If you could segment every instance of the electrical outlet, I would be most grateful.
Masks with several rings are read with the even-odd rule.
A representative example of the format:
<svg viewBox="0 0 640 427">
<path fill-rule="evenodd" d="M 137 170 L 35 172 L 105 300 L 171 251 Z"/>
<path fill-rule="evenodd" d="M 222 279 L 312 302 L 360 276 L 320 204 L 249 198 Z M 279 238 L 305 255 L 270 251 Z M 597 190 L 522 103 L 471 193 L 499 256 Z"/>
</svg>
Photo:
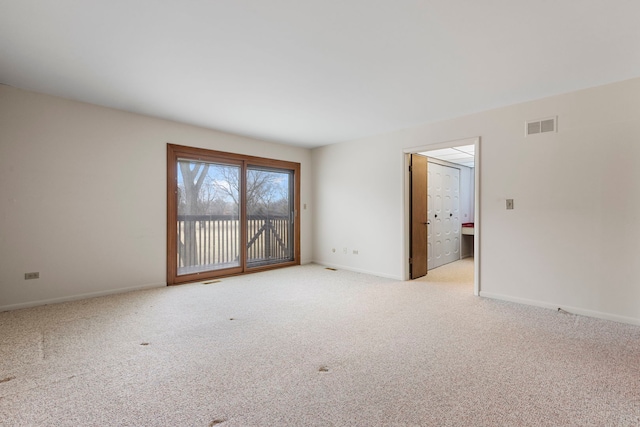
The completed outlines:
<svg viewBox="0 0 640 427">
<path fill-rule="evenodd" d="M 512 199 L 506 199 L 506 209 L 509 210 L 513 210 L 514 208 L 514 200 Z"/>
<path fill-rule="evenodd" d="M 355 255 L 358 255 L 358 250 L 354 250 L 351 252 Z"/>
<path fill-rule="evenodd" d="M 33 272 L 29 273 L 25 273 L 25 280 L 35 279 L 39 279 L 39 272 Z"/>
</svg>

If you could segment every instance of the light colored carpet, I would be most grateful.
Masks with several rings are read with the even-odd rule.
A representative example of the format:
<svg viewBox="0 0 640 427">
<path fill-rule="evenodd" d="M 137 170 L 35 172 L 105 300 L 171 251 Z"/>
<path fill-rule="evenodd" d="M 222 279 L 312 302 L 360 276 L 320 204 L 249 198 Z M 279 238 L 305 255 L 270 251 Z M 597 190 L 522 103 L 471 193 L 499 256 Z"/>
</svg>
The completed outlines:
<svg viewBox="0 0 640 427">
<path fill-rule="evenodd" d="M 472 261 L 465 260 L 431 271 L 425 279 L 403 282 L 309 265 L 226 279 L 211 285 L 192 284 L 0 313 L 0 425 L 95 426 L 115 425 L 210 426 L 640 426 L 640 328 L 543 309 L 484 299 L 472 295 Z"/>
</svg>

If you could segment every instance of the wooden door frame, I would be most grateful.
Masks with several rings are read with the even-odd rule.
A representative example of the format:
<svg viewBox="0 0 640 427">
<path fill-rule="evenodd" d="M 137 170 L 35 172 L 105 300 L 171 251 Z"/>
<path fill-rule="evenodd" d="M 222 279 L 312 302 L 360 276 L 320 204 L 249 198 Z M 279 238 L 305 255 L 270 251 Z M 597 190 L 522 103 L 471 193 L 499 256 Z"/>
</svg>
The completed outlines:
<svg viewBox="0 0 640 427">
<path fill-rule="evenodd" d="M 427 151 L 473 144 L 475 146 L 474 185 L 474 221 L 475 225 L 474 230 L 474 295 L 479 296 L 481 289 L 481 271 L 480 267 L 481 263 L 481 205 L 480 201 L 481 197 L 481 136 L 469 138 L 442 142 L 432 143 L 403 149 L 403 220 L 402 229 L 403 251 L 403 276 L 405 280 L 410 280 L 409 256 L 410 252 L 410 205 L 409 201 L 410 181 L 409 171 L 410 159 L 410 154 L 423 152 Z"/>
<path fill-rule="evenodd" d="M 261 271 L 295 265 L 300 265 L 300 192 L 301 182 L 300 163 L 258 157 L 185 146 L 167 143 L 167 239 L 166 258 L 167 284 L 172 285 L 206 280 L 216 277 L 222 277 Z M 294 224 L 293 260 L 280 263 L 250 267 L 247 264 L 247 249 L 240 251 L 241 266 L 225 270 L 215 270 L 178 276 L 177 271 L 177 235 L 173 233 L 172 222 L 175 227 L 177 211 L 177 198 L 175 194 L 177 179 L 177 172 L 175 165 L 178 158 L 184 158 L 203 161 L 227 161 L 231 164 L 241 165 L 241 172 L 244 176 L 248 167 L 255 166 L 293 171 L 294 177 L 293 188 L 294 206 L 293 220 Z M 241 181 L 240 237 L 240 247 L 245 248 L 247 232 L 246 203 L 246 181 L 244 177 Z"/>
</svg>

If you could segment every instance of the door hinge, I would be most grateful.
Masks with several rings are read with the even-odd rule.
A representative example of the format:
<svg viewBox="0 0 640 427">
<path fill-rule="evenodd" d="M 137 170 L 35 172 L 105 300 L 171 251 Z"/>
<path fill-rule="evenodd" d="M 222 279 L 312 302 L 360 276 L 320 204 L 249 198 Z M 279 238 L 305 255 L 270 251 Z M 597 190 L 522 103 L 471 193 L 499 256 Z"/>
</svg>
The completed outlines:
<svg viewBox="0 0 640 427">
<path fill-rule="evenodd" d="M 409 264 L 412 264 L 413 262 L 413 258 L 409 258 Z"/>
<path fill-rule="evenodd" d="M 409 172 L 412 172 L 412 167 L 410 164 L 408 168 Z"/>
</svg>

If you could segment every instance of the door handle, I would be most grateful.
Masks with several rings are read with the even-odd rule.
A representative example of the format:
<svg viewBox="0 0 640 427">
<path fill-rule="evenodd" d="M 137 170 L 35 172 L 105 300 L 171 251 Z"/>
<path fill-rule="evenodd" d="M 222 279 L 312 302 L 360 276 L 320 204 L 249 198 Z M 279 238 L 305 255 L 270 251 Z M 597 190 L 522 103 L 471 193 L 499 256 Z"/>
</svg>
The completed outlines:
<svg viewBox="0 0 640 427">
<path fill-rule="evenodd" d="M 428 222 L 423 222 L 423 225 L 430 225 L 430 221 L 426 221 Z"/>
</svg>

